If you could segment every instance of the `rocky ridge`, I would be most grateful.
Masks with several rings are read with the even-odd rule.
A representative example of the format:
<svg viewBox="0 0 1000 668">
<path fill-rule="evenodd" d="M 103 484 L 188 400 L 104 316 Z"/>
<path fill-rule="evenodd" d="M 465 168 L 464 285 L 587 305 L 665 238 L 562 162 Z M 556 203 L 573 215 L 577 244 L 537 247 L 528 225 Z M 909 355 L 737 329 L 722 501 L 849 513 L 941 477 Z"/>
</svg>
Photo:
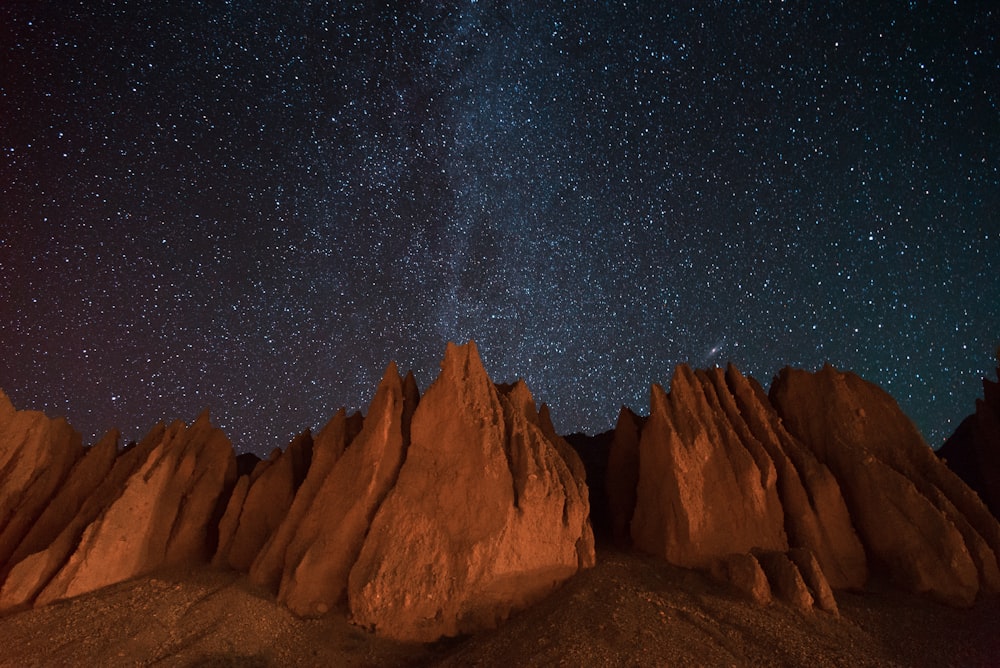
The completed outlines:
<svg viewBox="0 0 1000 668">
<path fill-rule="evenodd" d="M 617 537 L 677 565 L 707 569 L 761 603 L 777 598 L 798 607 L 833 608 L 829 589 L 863 589 L 872 570 L 889 575 L 901 588 L 956 606 L 970 606 L 980 593 L 1000 592 L 997 579 L 998 525 L 979 499 L 935 455 L 890 395 L 855 375 L 826 367 L 815 373 L 785 368 L 773 382 L 769 394 L 733 367 L 695 371 L 683 365 L 676 369 L 669 394 L 655 384 L 651 392 L 649 419 L 642 425 L 625 409 L 619 419 L 608 460 L 607 487 Z M 634 507 L 626 536 L 624 520 Z"/>
<path fill-rule="evenodd" d="M 247 573 L 252 581 L 271 590 L 281 604 L 302 617 L 317 616 L 347 605 L 357 622 L 391 638 L 425 641 L 492 627 L 516 610 L 536 601 L 578 571 L 595 563 L 583 464 L 541 413 L 523 382 L 502 391 L 487 377 L 475 345 L 448 346 L 440 375 L 421 400 L 413 374 L 402 377 L 390 363 L 365 418 L 337 413 L 315 438 L 307 431 L 241 476 L 230 441 L 202 414 L 193 425 L 157 425 L 140 443 L 118 451 L 115 432 L 88 450 L 65 422 L 15 408 L 0 395 L 1 519 L 4 550 L 0 610 L 42 605 L 166 568 L 205 562 Z"/>
<path fill-rule="evenodd" d="M 411 373 L 404 376 L 390 363 L 365 417 L 338 412 L 315 436 L 307 430 L 262 461 L 235 457 L 229 439 L 203 414 L 192 424 L 157 425 L 141 442 L 119 450 L 117 431 L 87 449 L 67 423 L 30 411 L 17 411 L 0 392 L 0 611 L 35 607 L 164 569 L 206 563 L 244 573 L 299 617 L 316 617 L 337 609 L 381 636 L 421 643 L 495 627 L 513 612 L 534 604 L 596 560 L 585 461 L 605 498 L 607 535 L 676 566 L 704 570 L 762 606 L 778 601 L 804 613 L 839 614 L 835 590 L 864 591 L 871 575 L 888 575 L 902 588 L 956 606 L 970 606 L 981 595 L 1000 591 L 1000 526 L 976 495 L 936 457 L 889 395 L 856 376 L 827 367 L 815 373 L 785 368 L 767 392 L 737 370 L 676 368 L 669 392 L 654 384 L 646 419 L 623 407 L 614 432 L 583 459 L 554 429 L 546 405 L 539 409 L 524 382 L 498 386 L 487 376 L 474 343 L 446 349 L 440 376 L 422 396 Z"/>
</svg>

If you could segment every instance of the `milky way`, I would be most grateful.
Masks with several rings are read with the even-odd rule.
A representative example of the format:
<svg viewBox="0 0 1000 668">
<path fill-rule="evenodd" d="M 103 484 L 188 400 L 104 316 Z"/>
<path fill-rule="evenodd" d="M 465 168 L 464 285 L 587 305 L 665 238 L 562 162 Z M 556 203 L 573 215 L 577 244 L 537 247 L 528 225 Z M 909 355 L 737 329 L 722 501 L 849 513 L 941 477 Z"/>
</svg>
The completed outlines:
<svg viewBox="0 0 1000 668">
<path fill-rule="evenodd" d="M 180 3 L 172 10 L 138 2 L 5 2 L 0 9 L 0 170 L 0 384 L 17 406 L 65 416 L 91 442 L 112 424 L 136 439 L 160 419 L 192 419 L 206 406 L 240 449 L 265 453 L 304 428 L 322 425 L 339 406 L 364 410 L 388 361 L 414 371 L 423 389 L 435 378 L 445 342 L 475 339 L 495 381 L 524 377 L 563 431 L 610 429 L 621 404 L 645 412 L 650 382 L 668 383 L 675 364 L 734 364 L 765 383 L 785 364 L 814 369 L 828 361 L 885 387 L 937 446 L 972 409 L 1000 338 L 1000 66 L 998 13 L 991 3 L 707 3 L 664 10 L 661 3 L 408 4 L 402 9 L 282 1 Z"/>
</svg>

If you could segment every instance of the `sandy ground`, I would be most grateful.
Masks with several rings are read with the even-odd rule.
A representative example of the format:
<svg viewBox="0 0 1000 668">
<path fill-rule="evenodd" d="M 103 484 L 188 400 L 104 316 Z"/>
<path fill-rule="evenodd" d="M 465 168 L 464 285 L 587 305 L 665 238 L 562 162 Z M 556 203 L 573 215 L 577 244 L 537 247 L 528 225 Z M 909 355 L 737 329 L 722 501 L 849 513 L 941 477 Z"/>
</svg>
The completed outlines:
<svg viewBox="0 0 1000 668">
<path fill-rule="evenodd" d="M 168 572 L 134 580 L 40 609 L 19 612 L 0 618 L 0 666 L 98 665 L 103 666 L 504 666 L 783 666 L 1000 666 L 1000 598 L 987 598 L 968 610 L 955 610 L 881 586 L 863 595 L 839 592 L 840 618 L 819 611 L 804 615 L 779 604 L 761 609 L 699 572 L 671 567 L 658 559 L 612 550 L 599 550 L 597 567 L 578 575 L 535 607 L 514 616 L 497 630 L 426 645 L 403 644 L 381 639 L 349 624 L 345 610 L 318 620 L 300 620 L 274 603 L 272 597 L 235 573 L 204 568 Z"/>
</svg>

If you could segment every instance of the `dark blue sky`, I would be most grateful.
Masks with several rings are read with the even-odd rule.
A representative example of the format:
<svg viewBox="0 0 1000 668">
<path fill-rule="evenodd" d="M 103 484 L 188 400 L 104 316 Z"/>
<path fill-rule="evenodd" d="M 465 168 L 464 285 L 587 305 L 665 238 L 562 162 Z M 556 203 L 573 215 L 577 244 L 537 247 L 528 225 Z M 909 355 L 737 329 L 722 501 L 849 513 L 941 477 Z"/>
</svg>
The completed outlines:
<svg viewBox="0 0 1000 668">
<path fill-rule="evenodd" d="M 207 405 L 239 449 L 265 453 L 304 428 L 322 425 L 339 406 L 364 410 L 388 361 L 413 369 L 422 389 L 435 379 L 445 342 L 474 338 L 495 381 L 524 377 L 563 431 L 608 429 L 622 403 L 645 413 L 650 382 L 668 383 L 674 364 L 734 363 L 765 384 L 785 364 L 813 369 L 828 361 L 884 386 L 937 446 L 971 410 L 1000 338 L 1000 67 L 998 10 L 990 3 L 707 3 L 664 9 L 661 3 L 524 3 L 512 9 L 491 2 L 405 3 L 392 10 L 343 3 L 201 2 L 166 10 L 138 2 L 4 2 L 0 8 L 0 295 L 0 384 L 18 406 L 66 416 L 91 441 L 112 424 L 137 439 L 159 419 L 192 419 Z"/>
</svg>

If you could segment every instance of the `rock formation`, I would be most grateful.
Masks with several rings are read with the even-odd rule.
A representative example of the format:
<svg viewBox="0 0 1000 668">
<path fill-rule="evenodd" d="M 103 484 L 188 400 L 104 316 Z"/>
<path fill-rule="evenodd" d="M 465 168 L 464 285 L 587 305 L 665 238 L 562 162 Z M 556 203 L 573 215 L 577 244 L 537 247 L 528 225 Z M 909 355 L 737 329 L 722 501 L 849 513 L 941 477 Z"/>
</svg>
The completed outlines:
<svg viewBox="0 0 1000 668">
<path fill-rule="evenodd" d="M 714 576 L 723 582 L 727 582 L 751 600 L 760 605 L 769 605 L 773 599 L 770 583 L 760 563 L 752 553 L 733 553 L 717 560 L 713 564 L 711 570 Z"/>
<path fill-rule="evenodd" d="M 631 546 L 630 527 L 636 504 L 636 497 L 639 475 L 639 438 L 642 420 L 627 407 L 622 407 L 617 420 L 609 450 L 605 485 L 611 518 L 611 526 L 614 542 L 620 546 Z"/>
<path fill-rule="evenodd" d="M 966 418 L 938 452 L 939 457 L 979 495 L 994 516 L 1000 518 L 1000 383 L 983 378 L 984 397 L 976 401 L 974 413 Z M 1000 379 L 1000 348 L 997 352 L 998 361 L 997 375 Z"/>
<path fill-rule="evenodd" d="M 573 472 L 583 468 L 572 451 L 554 444 L 535 423 L 534 409 L 521 389 L 503 396 L 486 375 L 474 343 L 459 347 L 449 343 L 439 378 L 428 388 L 413 417 L 408 452 L 395 485 L 376 514 L 358 559 L 350 573 L 348 595 L 354 621 L 397 639 L 426 641 L 492 626 L 515 609 L 535 601 L 578 570 L 594 562 L 594 547 L 589 529 L 586 486 Z"/>
<path fill-rule="evenodd" d="M 158 423 L 140 443 L 125 450 L 117 456 L 111 469 L 74 513 L 54 540 L 45 548 L 31 553 L 10 564 L 10 573 L 0 589 L 0 609 L 34 603 L 39 594 L 66 563 L 77 547 L 84 530 L 99 517 L 102 512 L 121 495 L 126 482 L 164 435 L 165 427 Z"/>
<path fill-rule="evenodd" d="M 777 599 L 800 611 L 810 611 L 814 604 L 814 599 L 798 568 L 785 553 L 766 550 L 755 550 L 753 555 L 759 563 L 768 580 L 772 592 Z"/>
<path fill-rule="evenodd" d="M 976 495 L 937 459 L 915 427 L 887 393 L 853 374 L 839 372 L 828 365 L 816 373 L 784 368 L 772 384 L 770 397 L 788 430 L 803 442 L 836 475 L 852 518 L 875 565 L 889 574 L 905 589 L 929 594 L 940 601 L 955 605 L 970 605 L 980 590 L 997 591 L 1000 580 L 996 555 L 1000 553 L 1000 527 Z"/>
<path fill-rule="evenodd" d="M 746 559 L 730 555 L 746 553 L 790 555 L 766 558 L 761 564 L 776 595 L 804 609 L 811 606 L 784 562 L 791 558 L 818 606 L 833 611 L 836 602 L 825 588 L 863 588 L 870 566 L 891 575 L 902 587 L 954 605 L 971 605 L 980 590 L 997 591 L 999 582 L 1000 527 L 968 487 L 942 465 L 889 395 L 857 377 L 827 367 L 815 374 L 786 368 L 774 382 L 768 397 L 754 380 L 742 376 L 735 368 L 694 371 L 682 365 L 675 374 L 670 395 L 653 386 L 650 417 L 640 431 L 636 504 L 630 527 L 635 546 L 682 566 L 709 567 L 736 575 L 725 577 L 756 598 L 767 598 L 760 592 L 759 577 Z M 622 457 L 608 468 L 624 481 L 631 465 Z M 617 438 L 626 445 L 632 437 L 628 420 Z M 622 487 L 617 504 L 628 503 L 627 486 Z"/>
<path fill-rule="evenodd" d="M 288 511 L 275 532 L 267 540 L 250 567 L 250 579 L 277 594 L 286 567 L 298 561 L 297 553 L 289 554 L 289 546 L 296 537 L 302 522 L 333 467 L 362 428 L 363 419 L 359 412 L 347 418 L 345 411 L 341 408 L 320 431 L 313 441 L 312 459 L 304 481 L 298 489 Z"/>
<path fill-rule="evenodd" d="M 790 547 L 806 549 L 814 554 L 831 585 L 836 588 L 860 589 L 864 586 L 868 573 L 864 549 L 855 530 L 838 482 L 828 467 L 817 458 L 810 449 L 786 430 L 759 383 L 742 375 L 732 364 L 725 372 L 726 386 L 738 411 L 729 410 L 729 414 L 734 424 L 746 423 L 738 428 L 747 440 L 756 440 L 764 449 L 776 468 L 778 492 L 784 512 L 785 527 Z M 721 383 L 717 386 L 721 397 L 726 394 Z"/>
<path fill-rule="evenodd" d="M 0 390 L 0 573 L 5 572 L 13 554 L 84 452 L 80 435 L 69 426 L 64 419 L 51 419 L 37 411 L 16 411 L 5 393 Z"/>
<path fill-rule="evenodd" d="M 888 394 L 855 376 L 827 367 L 817 373 L 784 369 L 769 390 L 735 370 L 677 368 L 669 393 L 654 384 L 646 420 L 623 408 L 613 433 L 567 440 L 557 434 L 546 406 L 538 408 L 525 382 L 496 386 L 487 375 L 474 344 L 448 346 L 439 376 L 421 399 L 414 377 L 389 364 L 365 417 L 340 410 L 314 437 L 308 430 L 266 459 L 234 455 L 230 442 L 204 413 L 192 424 L 156 425 L 142 441 L 120 450 L 114 429 L 89 449 L 66 423 L 31 411 L 17 411 L 0 392 L 0 610 L 58 601 L 167 566 L 207 562 L 241 571 L 301 617 L 348 609 L 356 622 L 398 640 L 425 641 L 490 628 L 596 561 L 586 473 L 598 474 L 606 489 L 609 528 L 618 544 L 634 546 L 681 566 L 707 569 L 762 605 L 777 600 L 808 613 L 816 608 L 838 614 L 833 588 L 864 589 L 870 571 L 889 574 L 903 587 L 954 605 L 970 605 L 981 592 L 1000 592 L 1000 525 L 975 493 L 938 459 Z M 1000 421 L 1000 385 L 988 381 L 976 414 L 965 423 L 953 459 L 967 458 L 993 481 Z M 587 454 L 588 469 L 574 447 Z"/>
<path fill-rule="evenodd" d="M 239 477 L 219 526 L 219 545 L 212 563 L 227 566 L 246 573 L 263 546 L 286 516 L 298 488 L 304 478 L 310 462 L 313 442 L 310 431 L 306 431 L 295 438 L 285 451 L 276 449 L 267 460 L 258 462 L 251 474 Z"/>
<path fill-rule="evenodd" d="M 360 552 L 373 517 L 398 476 L 409 440 L 409 424 L 418 401 L 418 390 L 411 374 L 404 383 L 394 364 L 390 364 L 383 377 L 361 431 L 326 476 L 304 516 L 287 550 L 277 599 L 300 616 L 325 614 L 346 594 L 349 573 Z"/>
<path fill-rule="evenodd" d="M 209 422 L 207 411 L 189 428 L 179 421 L 167 428 L 159 425 L 137 446 L 120 454 L 111 470 L 50 545 L 14 564 L 0 591 L 0 609 L 33 602 L 39 604 L 74 596 L 160 568 L 181 563 L 206 561 L 210 555 L 222 498 L 235 477 L 235 459 L 229 439 Z"/>
<path fill-rule="evenodd" d="M 837 603 L 828 580 L 818 561 L 815 556 L 810 550 L 803 548 L 791 548 L 787 555 L 791 562 L 795 565 L 811 595 L 816 607 L 835 615 L 839 614 Z"/>
<path fill-rule="evenodd" d="M 774 464 L 759 443 L 740 433 L 742 424 L 720 402 L 731 403 L 731 398 L 720 386 L 721 370 L 695 372 L 685 365 L 676 368 L 669 396 L 657 384 L 652 387 L 650 415 L 640 437 L 637 500 L 630 531 L 636 548 L 662 556 L 675 565 L 690 567 L 709 567 L 716 559 L 735 552 L 746 552 L 756 547 L 783 551 L 789 549 Z"/>
<path fill-rule="evenodd" d="M 813 553 L 806 548 L 793 548 L 786 553 L 770 550 L 755 549 L 749 553 L 733 553 L 714 562 L 710 570 L 714 578 L 727 583 L 756 603 L 767 606 L 776 600 L 803 612 L 810 612 L 816 608 L 839 617 L 839 610 L 831 588 Z"/>
<path fill-rule="evenodd" d="M 117 453 L 119 434 L 117 430 L 112 429 L 95 445 L 89 448 L 72 469 L 68 477 L 36 520 L 7 562 L 11 567 L 33 553 L 43 550 L 51 544 L 72 520 L 77 511 L 106 477 L 113 466 Z"/>
</svg>

